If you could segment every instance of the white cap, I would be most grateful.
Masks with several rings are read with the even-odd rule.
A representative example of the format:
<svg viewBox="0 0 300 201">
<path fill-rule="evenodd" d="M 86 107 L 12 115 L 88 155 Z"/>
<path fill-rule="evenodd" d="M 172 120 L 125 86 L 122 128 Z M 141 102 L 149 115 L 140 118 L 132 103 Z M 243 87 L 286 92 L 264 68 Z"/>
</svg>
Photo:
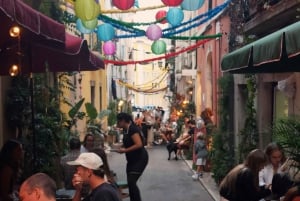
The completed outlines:
<svg viewBox="0 0 300 201">
<path fill-rule="evenodd" d="M 79 165 L 88 168 L 88 169 L 97 170 L 103 165 L 103 163 L 101 159 L 97 154 L 89 152 L 90 153 L 81 153 L 78 158 L 74 161 L 70 161 L 66 163 L 69 165 Z"/>
</svg>

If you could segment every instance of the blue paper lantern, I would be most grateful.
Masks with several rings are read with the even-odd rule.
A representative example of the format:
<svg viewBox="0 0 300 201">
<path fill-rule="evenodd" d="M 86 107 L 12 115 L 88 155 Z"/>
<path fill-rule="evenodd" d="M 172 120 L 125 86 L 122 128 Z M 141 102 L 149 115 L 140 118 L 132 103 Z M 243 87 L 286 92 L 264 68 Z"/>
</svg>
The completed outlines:
<svg viewBox="0 0 300 201">
<path fill-rule="evenodd" d="M 78 30 L 82 33 L 85 34 L 89 34 L 93 32 L 93 30 L 89 29 L 88 29 L 85 27 L 84 26 L 80 18 L 78 18 L 76 22 L 76 26 L 77 30 Z"/>
<path fill-rule="evenodd" d="M 97 29 L 97 35 L 99 40 L 103 41 L 107 41 L 112 40 L 115 36 L 115 32 L 114 28 L 111 24 L 105 23 L 100 25 L 99 25 Z"/>
<path fill-rule="evenodd" d="M 170 25 L 171 24 L 172 26 L 176 26 L 178 25 L 182 22 L 184 18 L 184 14 L 182 10 L 182 9 L 175 7 L 173 7 L 168 10 L 166 18 Z"/>
<path fill-rule="evenodd" d="M 193 11 L 197 10 L 202 7 L 205 1 L 206 0 L 183 0 L 183 2 L 181 4 L 181 8 L 184 10 Z"/>
<path fill-rule="evenodd" d="M 162 40 L 158 40 L 154 42 L 153 42 L 151 46 L 151 49 L 153 53 L 157 55 L 162 54 L 164 54 L 166 51 L 166 43 Z"/>
</svg>

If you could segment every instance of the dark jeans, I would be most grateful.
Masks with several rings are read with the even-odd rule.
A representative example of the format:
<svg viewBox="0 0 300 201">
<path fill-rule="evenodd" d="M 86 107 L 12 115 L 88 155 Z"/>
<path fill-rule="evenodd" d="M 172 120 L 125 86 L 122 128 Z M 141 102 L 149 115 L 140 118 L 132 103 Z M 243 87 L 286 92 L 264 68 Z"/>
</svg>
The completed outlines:
<svg viewBox="0 0 300 201">
<path fill-rule="evenodd" d="M 137 182 L 139 178 L 141 175 L 141 173 L 131 172 L 133 173 L 128 172 L 130 173 L 127 173 L 127 178 L 129 193 L 130 197 L 130 201 L 139 201 L 143 200 L 141 198 L 140 191 L 137 185 Z"/>
<path fill-rule="evenodd" d="M 147 152 L 143 147 L 142 153 L 139 158 L 136 159 L 127 163 L 126 171 L 127 175 L 128 189 L 129 191 L 130 201 L 139 201 L 143 200 L 141 198 L 140 191 L 137 185 L 137 182 L 140 177 L 144 171 L 148 163 L 148 161 L 149 157 Z"/>
</svg>

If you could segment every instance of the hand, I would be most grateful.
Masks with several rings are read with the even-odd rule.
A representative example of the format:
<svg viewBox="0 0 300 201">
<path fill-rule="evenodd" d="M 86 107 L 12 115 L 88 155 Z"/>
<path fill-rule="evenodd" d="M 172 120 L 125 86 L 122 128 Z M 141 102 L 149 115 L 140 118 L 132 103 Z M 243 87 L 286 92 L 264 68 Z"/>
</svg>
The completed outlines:
<svg viewBox="0 0 300 201">
<path fill-rule="evenodd" d="M 126 149 L 125 148 L 121 148 L 118 150 L 118 154 L 119 152 L 121 154 L 126 152 Z"/>
<path fill-rule="evenodd" d="M 72 183 L 76 190 L 81 191 L 83 183 L 83 179 L 82 178 L 79 174 L 75 173 L 72 179 Z"/>
</svg>

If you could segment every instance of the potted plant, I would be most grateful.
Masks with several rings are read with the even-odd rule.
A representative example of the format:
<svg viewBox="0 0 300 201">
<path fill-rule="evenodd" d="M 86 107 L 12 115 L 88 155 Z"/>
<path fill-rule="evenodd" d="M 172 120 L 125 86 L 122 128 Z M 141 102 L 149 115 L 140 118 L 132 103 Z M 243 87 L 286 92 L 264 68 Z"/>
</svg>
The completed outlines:
<svg viewBox="0 0 300 201">
<path fill-rule="evenodd" d="M 274 125 L 272 129 L 274 137 L 274 139 L 277 143 L 281 145 L 290 161 L 294 162 L 290 164 L 289 168 L 291 168 L 289 171 L 291 177 L 294 181 L 298 181 L 299 179 L 300 167 L 300 118 L 298 117 L 288 117 L 290 118 L 282 119 L 278 120 Z"/>
</svg>

